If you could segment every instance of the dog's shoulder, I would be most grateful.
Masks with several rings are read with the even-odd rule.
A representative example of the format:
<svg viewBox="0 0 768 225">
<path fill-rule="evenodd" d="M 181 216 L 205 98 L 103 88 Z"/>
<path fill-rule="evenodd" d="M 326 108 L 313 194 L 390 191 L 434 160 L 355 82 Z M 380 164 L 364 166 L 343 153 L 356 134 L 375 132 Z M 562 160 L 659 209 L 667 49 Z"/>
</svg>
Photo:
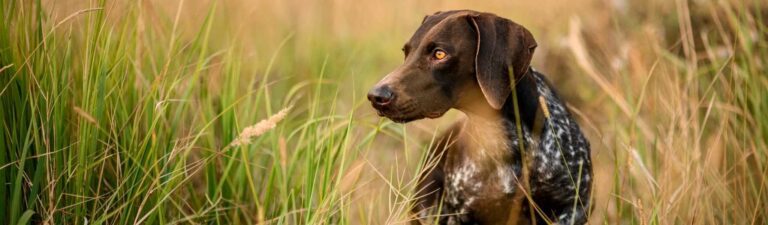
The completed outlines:
<svg viewBox="0 0 768 225">
<path fill-rule="evenodd" d="M 536 85 L 536 90 L 540 97 L 538 99 L 540 110 L 543 114 L 543 125 L 540 139 L 541 147 L 544 151 L 556 153 L 567 152 L 571 156 L 579 155 L 577 160 L 583 158 L 588 158 L 590 148 L 589 143 L 585 137 L 575 118 L 573 118 L 566 105 L 553 86 L 540 72 L 534 70 L 532 75 Z"/>
<path fill-rule="evenodd" d="M 556 209 L 551 216 L 559 218 L 563 216 L 585 211 L 572 212 L 559 206 L 574 203 L 574 197 L 581 203 L 578 205 L 588 205 L 591 186 L 591 176 L 590 145 L 578 124 L 569 111 L 565 102 L 558 94 L 553 85 L 541 73 L 534 71 L 532 75 L 536 86 L 539 106 L 542 113 L 542 126 L 538 141 L 539 147 L 533 153 L 533 161 L 531 171 L 531 186 L 535 201 L 544 209 Z M 571 217 L 580 223 L 586 218 L 582 215 Z"/>
</svg>

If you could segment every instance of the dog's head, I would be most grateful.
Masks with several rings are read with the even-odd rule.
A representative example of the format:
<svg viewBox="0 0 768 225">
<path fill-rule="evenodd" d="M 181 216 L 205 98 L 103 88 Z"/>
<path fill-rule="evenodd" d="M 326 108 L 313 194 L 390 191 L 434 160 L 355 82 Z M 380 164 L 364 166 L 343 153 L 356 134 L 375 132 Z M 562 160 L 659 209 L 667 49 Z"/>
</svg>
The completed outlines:
<svg viewBox="0 0 768 225">
<path fill-rule="evenodd" d="M 497 110 L 503 106 L 511 91 L 510 86 L 509 69 L 511 68 L 516 78 L 523 76 L 528 70 L 532 55 L 537 45 L 530 32 L 521 26 L 507 19 L 491 14 L 465 10 L 457 11 L 439 12 L 433 15 L 425 17 L 421 25 L 404 47 L 405 60 L 403 64 L 387 75 L 368 92 L 368 98 L 381 116 L 387 117 L 396 122 L 407 122 L 427 117 L 432 118 L 440 117 L 451 108 L 462 108 L 464 103 L 483 99 L 471 99 L 474 93 L 480 93 L 490 107 Z"/>
</svg>

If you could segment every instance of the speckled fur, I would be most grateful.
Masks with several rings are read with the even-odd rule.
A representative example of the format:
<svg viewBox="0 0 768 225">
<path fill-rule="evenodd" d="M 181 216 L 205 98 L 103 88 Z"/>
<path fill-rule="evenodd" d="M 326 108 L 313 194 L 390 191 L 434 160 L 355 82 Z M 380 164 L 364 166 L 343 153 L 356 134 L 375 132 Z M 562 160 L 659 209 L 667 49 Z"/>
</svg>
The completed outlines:
<svg viewBox="0 0 768 225">
<path fill-rule="evenodd" d="M 419 188 L 424 197 L 417 202 L 414 210 L 422 217 L 422 222 L 431 222 L 427 215 L 436 215 L 436 209 L 441 208 L 439 224 L 507 224 L 508 220 L 518 218 L 522 223 L 551 224 L 585 224 L 590 207 L 591 167 L 589 143 L 583 135 L 577 123 L 571 116 L 564 103 L 541 74 L 532 70 L 528 74 L 535 87 L 533 96 L 519 96 L 521 113 L 537 112 L 523 107 L 539 106 L 536 96 L 542 96 L 549 111 L 549 117 L 541 116 L 543 125 L 538 140 L 534 140 L 531 121 L 522 121 L 523 139 L 519 138 L 516 131 L 517 124 L 513 112 L 509 112 L 511 107 L 505 107 L 499 120 L 490 124 L 474 124 L 472 129 L 469 121 L 459 122 L 446 136 L 454 138 L 445 138 L 433 150 L 433 157 L 439 157 L 437 168 L 423 175 Z M 530 218 L 531 209 L 527 200 L 515 200 L 515 196 L 521 196 L 522 161 L 523 157 L 529 159 L 529 183 L 533 201 L 538 210 L 534 212 L 536 218 Z M 491 130 L 499 128 L 504 138 L 501 142 L 483 143 L 477 145 L 467 144 L 467 139 L 474 133 L 487 129 Z M 493 152 L 491 148 L 501 149 L 502 154 L 490 156 L 484 154 Z M 511 208 L 518 206 L 522 209 L 518 215 L 511 215 Z M 532 120 L 535 116 L 523 114 L 523 120 Z M 521 151 L 519 140 L 524 140 L 525 151 Z"/>
</svg>

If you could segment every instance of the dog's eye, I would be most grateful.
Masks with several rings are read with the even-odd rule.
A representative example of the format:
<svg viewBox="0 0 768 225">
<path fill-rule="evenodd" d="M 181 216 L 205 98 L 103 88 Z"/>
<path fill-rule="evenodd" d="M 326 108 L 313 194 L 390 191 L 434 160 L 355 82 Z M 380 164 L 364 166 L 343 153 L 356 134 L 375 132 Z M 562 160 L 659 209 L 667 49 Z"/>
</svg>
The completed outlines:
<svg viewBox="0 0 768 225">
<path fill-rule="evenodd" d="M 436 50 L 434 53 L 434 57 L 438 60 L 440 60 L 444 59 L 447 55 L 447 53 L 441 50 Z"/>
</svg>

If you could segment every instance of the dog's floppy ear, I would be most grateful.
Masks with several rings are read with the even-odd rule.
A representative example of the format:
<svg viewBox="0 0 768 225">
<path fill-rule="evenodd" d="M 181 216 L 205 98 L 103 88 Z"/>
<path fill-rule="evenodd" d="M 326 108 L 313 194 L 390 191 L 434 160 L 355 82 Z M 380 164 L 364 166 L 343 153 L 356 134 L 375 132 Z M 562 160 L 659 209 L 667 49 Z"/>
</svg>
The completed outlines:
<svg viewBox="0 0 768 225">
<path fill-rule="evenodd" d="M 477 46 L 475 58 L 475 62 L 476 78 L 483 94 L 490 105 L 496 109 L 500 109 L 503 105 L 511 92 L 509 70 L 513 71 L 515 79 L 521 78 L 528 70 L 532 56 L 537 44 L 532 35 L 527 29 L 509 20 L 490 14 L 481 14 L 477 15 L 467 15 L 469 22 L 473 27 L 477 35 Z"/>
</svg>

